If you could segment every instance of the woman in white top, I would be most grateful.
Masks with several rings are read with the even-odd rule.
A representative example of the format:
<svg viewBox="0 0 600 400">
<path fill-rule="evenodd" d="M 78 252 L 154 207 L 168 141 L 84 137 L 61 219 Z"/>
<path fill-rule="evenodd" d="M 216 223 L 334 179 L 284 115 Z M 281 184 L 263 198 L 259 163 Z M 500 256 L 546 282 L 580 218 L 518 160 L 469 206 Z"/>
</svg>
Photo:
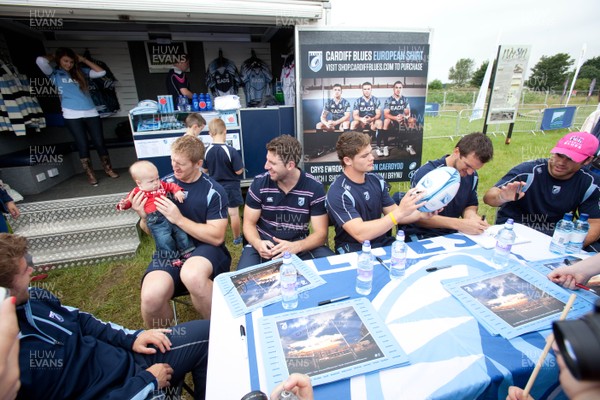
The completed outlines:
<svg viewBox="0 0 600 400">
<path fill-rule="evenodd" d="M 98 78 L 104 76 L 106 72 L 95 63 L 77 54 L 71 48 L 58 48 L 54 55 L 41 56 L 37 58 L 36 62 L 39 67 L 51 80 L 58 90 L 60 97 L 63 116 L 66 125 L 73 137 L 80 156 L 81 162 L 90 184 L 97 185 L 97 181 L 91 164 L 88 134 L 101 159 L 106 174 L 112 178 L 117 178 L 119 175 L 113 171 L 103 137 L 102 123 L 88 90 L 87 78 Z M 57 64 L 54 69 L 50 64 L 53 60 Z M 80 67 L 80 63 L 86 66 Z"/>
</svg>

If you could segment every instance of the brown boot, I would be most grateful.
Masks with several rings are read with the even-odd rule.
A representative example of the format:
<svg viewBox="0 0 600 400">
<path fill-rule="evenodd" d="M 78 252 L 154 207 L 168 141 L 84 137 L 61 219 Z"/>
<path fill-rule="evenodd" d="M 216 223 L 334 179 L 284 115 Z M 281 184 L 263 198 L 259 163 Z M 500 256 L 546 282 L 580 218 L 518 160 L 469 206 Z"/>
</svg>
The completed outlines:
<svg viewBox="0 0 600 400">
<path fill-rule="evenodd" d="M 107 154 L 106 156 L 102 156 L 100 157 L 103 165 L 104 170 L 107 176 L 111 177 L 112 178 L 117 178 L 120 176 L 112 169 L 109 156 Z"/>
<path fill-rule="evenodd" d="M 86 173 L 88 180 L 89 183 L 94 186 L 97 186 L 98 182 L 96 178 L 91 164 L 91 160 L 88 158 L 82 158 L 80 160 L 85 173 Z"/>
</svg>

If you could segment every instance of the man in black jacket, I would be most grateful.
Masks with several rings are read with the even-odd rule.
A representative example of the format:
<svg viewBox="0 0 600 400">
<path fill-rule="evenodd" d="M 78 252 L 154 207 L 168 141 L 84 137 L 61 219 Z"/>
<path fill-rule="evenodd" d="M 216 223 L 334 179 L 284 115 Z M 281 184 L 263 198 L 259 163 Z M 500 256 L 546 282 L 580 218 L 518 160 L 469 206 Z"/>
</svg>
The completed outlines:
<svg viewBox="0 0 600 400">
<path fill-rule="evenodd" d="M 29 287 L 33 268 L 26 262 L 27 240 L 17 235 L 0 233 L 0 286 L 8 287 L 16 299 L 20 338 L 19 360 L 21 385 L 18 398 L 27 399 L 51 398 L 104 399 L 120 399 L 149 398 L 157 389 L 168 393 L 183 380 L 187 372 L 193 373 L 196 398 L 204 399 L 209 329 L 209 321 L 196 320 L 175 326 L 170 329 L 157 329 L 132 331 L 116 325 L 100 321 L 91 315 L 61 304 L 59 299 L 46 290 Z"/>
</svg>

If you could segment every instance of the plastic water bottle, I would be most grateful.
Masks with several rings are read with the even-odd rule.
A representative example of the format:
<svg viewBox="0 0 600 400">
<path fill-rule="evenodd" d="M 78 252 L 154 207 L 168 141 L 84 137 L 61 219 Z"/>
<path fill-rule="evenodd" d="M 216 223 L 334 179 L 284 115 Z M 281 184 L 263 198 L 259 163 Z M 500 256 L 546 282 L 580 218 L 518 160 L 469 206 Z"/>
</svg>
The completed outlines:
<svg viewBox="0 0 600 400">
<path fill-rule="evenodd" d="M 177 110 L 181 112 L 185 112 L 186 111 L 187 99 L 184 95 L 180 95 L 178 99 L 177 108 Z"/>
<path fill-rule="evenodd" d="M 565 213 L 563 219 L 558 222 L 555 227 L 554 233 L 549 248 L 550 251 L 559 254 L 565 254 L 567 251 L 567 246 L 570 241 L 570 237 L 573 231 L 574 225 L 572 221 L 573 215 L 570 213 Z"/>
<path fill-rule="evenodd" d="M 391 262 L 389 274 L 391 280 L 402 278 L 404 276 L 406 267 L 407 247 L 405 240 L 405 235 L 402 229 L 397 231 L 396 239 L 393 243 L 391 247 Z"/>
<path fill-rule="evenodd" d="M 205 99 L 206 101 L 206 109 L 207 111 L 211 111 L 213 108 L 212 101 L 211 97 L 209 93 L 206 93 Z"/>
<path fill-rule="evenodd" d="M 369 240 L 364 240 L 362 247 L 362 252 L 358 258 L 357 273 L 356 288 L 356 292 L 362 295 L 366 295 L 370 294 L 372 289 L 373 271 L 373 256 L 371 252 L 371 246 Z"/>
<path fill-rule="evenodd" d="M 492 258 L 493 263 L 499 266 L 505 267 L 509 264 L 511 248 L 515 241 L 516 235 L 513 229 L 513 219 L 508 219 L 505 223 L 503 228 L 498 232 L 496 239 L 496 243 L 494 251 Z"/>
<path fill-rule="evenodd" d="M 295 267 L 292 263 L 290 252 L 285 252 L 283 256 L 283 262 L 280 268 L 280 288 L 282 296 L 282 307 L 287 310 L 296 308 L 298 304 L 298 296 L 296 288 L 297 276 L 297 272 Z"/>
<path fill-rule="evenodd" d="M 200 111 L 199 104 L 199 99 L 197 94 L 195 93 L 193 94 L 192 103 L 192 111 Z"/>
<path fill-rule="evenodd" d="M 199 107 L 200 111 L 206 111 L 206 98 L 204 93 L 200 93 L 199 96 Z"/>
<path fill-rule="evenodd" d="M 582 250 L 584 242 L 590 227 L 588 220 L 588 214 L 582 213 L 579 218 L 574 224 L 574 228 L 571 234 L 569 242 L 567 246 L 567 253 L 571 254 L 578 253 Z"/>
</svg>

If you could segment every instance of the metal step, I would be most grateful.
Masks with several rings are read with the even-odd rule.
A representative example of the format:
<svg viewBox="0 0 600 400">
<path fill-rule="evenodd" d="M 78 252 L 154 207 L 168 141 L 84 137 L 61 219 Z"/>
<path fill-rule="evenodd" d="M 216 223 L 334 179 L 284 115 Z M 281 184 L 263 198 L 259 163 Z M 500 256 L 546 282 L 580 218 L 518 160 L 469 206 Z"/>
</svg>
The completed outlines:
<svg viewBox="0 0 600 400">
<path fill-rule="evenodd" d="M 121 259 L 134 256 L 139 244 L 139 238 L 136 224 L 139 218 L 133 210 L 117 211 L 115 206 L 127 193 L 75 198 L 70 199 L 20 204 L 21 216 L 16 220 L 9 221 L 15 233 L 25 236 L 29 239 L 30 251 L 38 271 L 75 266 L 91 265 L 96 263 Z"/>
</svg>

